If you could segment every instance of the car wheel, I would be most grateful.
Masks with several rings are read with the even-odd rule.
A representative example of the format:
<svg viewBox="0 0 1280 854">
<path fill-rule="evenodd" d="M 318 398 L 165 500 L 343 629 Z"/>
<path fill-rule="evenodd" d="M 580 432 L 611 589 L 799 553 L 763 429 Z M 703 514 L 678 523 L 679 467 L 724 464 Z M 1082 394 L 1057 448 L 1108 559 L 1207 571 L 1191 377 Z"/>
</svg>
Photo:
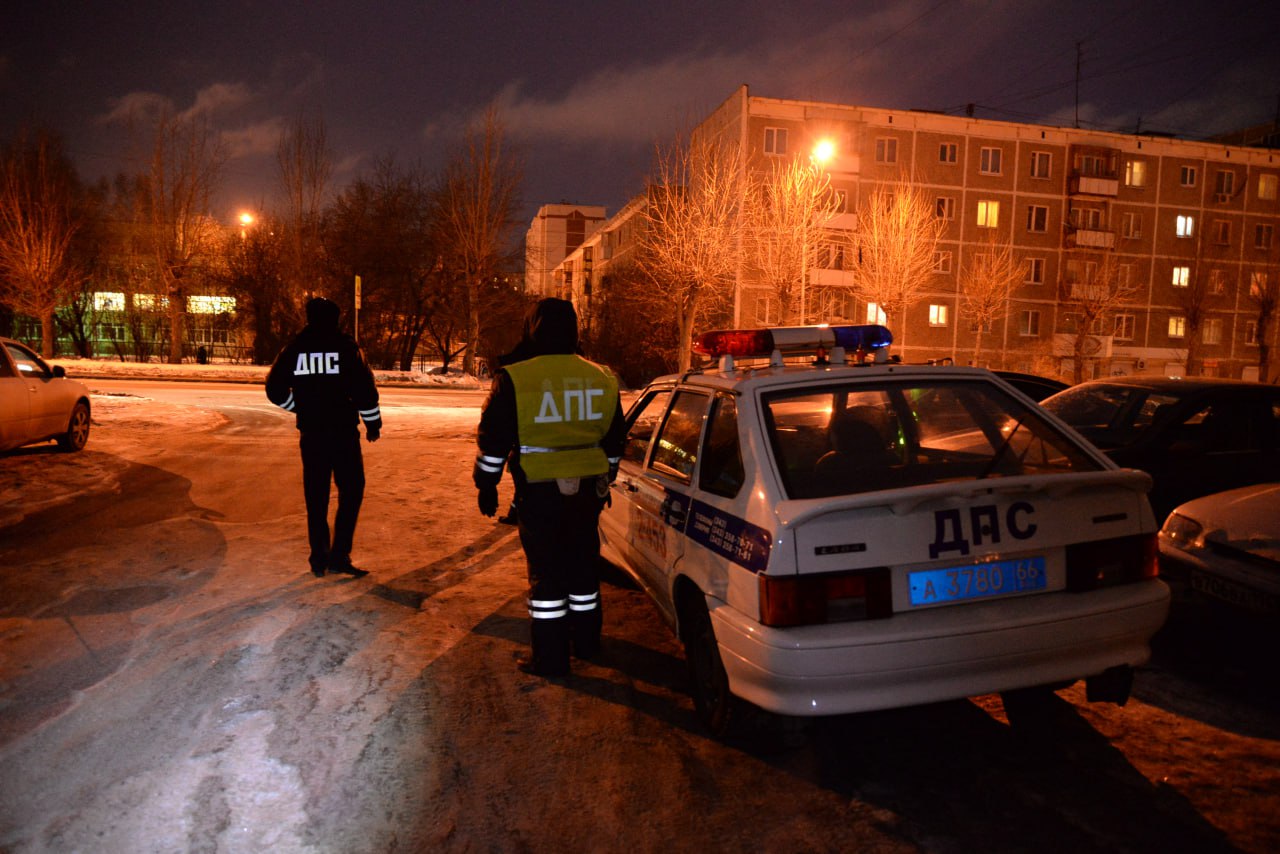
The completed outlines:
<svg viewBox="0 0 1280 854">
<path fill-rule="evenodd" d="M 56 438 L 61 450 L 72 452 L 81 450 L 85 445 L 89 436 L 91 420 L 88 405 L 82 402 L 78 402 L 72 412 L 67 431 Z"/>
<path fill-rule="evenodd" d="M 684 609 L 684 624 L 682 633 L 691 682 L 691 692 L 698 718 L 715 736 L 725 736 L 731 732 L 737 715 L 739 701 L 730 693 L 728 681 L 706 605 L 699 595 L 696 600 L 690 599 Z"/>
</svg>

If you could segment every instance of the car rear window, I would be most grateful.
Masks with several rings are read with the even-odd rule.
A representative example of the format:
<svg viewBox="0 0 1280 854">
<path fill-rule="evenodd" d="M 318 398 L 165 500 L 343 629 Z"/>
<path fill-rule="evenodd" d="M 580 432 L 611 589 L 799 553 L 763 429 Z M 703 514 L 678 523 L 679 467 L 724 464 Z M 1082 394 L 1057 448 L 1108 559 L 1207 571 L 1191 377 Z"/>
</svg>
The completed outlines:
<svg viewBox="0 0 1280 854">
<path fill-rule="evenodd" d="M 812 498 L 851 494 L 959 480 L 1044 473 L 1091 471 L 1103 468 L 1086 451 L 1031 409 L 992 383 L 978 380 L 929 383 L 892 382 L 819 387 L 766 394 L 761 398 L 771 446 L 788 498 Z"/>
</svg>

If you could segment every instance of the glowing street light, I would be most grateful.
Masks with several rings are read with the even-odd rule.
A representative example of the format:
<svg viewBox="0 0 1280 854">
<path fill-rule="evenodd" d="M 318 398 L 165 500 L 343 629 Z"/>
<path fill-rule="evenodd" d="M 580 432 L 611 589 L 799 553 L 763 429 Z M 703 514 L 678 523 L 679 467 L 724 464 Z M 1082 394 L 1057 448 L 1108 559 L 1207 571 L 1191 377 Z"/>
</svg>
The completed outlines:
<svg viewBox="0 0 1280 854">
<path fill-rule="evenodd" d="M 817 141 L 812 149 L 811 158 L 811 162 L 816 166 L 826 166 L 836 155 L 836 145 L 835 141 L 829 138 L 822 138 Z"/>
<path fill-rule="evenodd" d="M 238 220 L 240 224 L 241 231 L 240 232 L 242 239 L 246 237 L 247 229 L 251 227 L 255 222 L 255 218 L 253 214 L 247 211 L 243 211 L 238 216 Z"/>
</svg>

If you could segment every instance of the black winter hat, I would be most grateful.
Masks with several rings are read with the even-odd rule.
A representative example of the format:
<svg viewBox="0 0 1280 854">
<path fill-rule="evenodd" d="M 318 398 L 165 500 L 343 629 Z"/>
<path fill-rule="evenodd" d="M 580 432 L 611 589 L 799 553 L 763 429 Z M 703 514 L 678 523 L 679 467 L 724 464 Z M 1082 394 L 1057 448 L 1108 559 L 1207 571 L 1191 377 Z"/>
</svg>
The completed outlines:
<svg viewBox="0 0 1280 854">
<path fill-rule="evenodd" d="M 544 298 L 535 305 L 528 329 L 532 349 L 537 355 L 560 354 L 571 354 L 576 352 L 578 340 L 578 319 L 572 303 L 566 300 L 555 298 Z"/>
<path fill-rule="evenodd" d="M 306 314 L 309 325 L 314 327 L 329 328 L 336 328 L 339 322 L 340 310 L 337 304 L 325 298 L 317 297 L 308 301 L 306 305 Z"/>
</svg>

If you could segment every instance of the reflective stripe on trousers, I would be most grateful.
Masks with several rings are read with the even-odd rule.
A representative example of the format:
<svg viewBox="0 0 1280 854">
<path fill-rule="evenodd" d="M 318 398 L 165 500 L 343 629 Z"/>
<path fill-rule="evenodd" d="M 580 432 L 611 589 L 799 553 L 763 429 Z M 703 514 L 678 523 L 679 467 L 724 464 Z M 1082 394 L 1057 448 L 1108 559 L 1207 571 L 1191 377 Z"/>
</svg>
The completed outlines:
<svg viewBox="0 0 1280 854">
<path fill-rule="evenodd" d="M 565 599 L 528 599 L 528 614 L 534 620 L 548 620 L 566 617 L 568 612 L 569 600 Z"/>
</svg>

